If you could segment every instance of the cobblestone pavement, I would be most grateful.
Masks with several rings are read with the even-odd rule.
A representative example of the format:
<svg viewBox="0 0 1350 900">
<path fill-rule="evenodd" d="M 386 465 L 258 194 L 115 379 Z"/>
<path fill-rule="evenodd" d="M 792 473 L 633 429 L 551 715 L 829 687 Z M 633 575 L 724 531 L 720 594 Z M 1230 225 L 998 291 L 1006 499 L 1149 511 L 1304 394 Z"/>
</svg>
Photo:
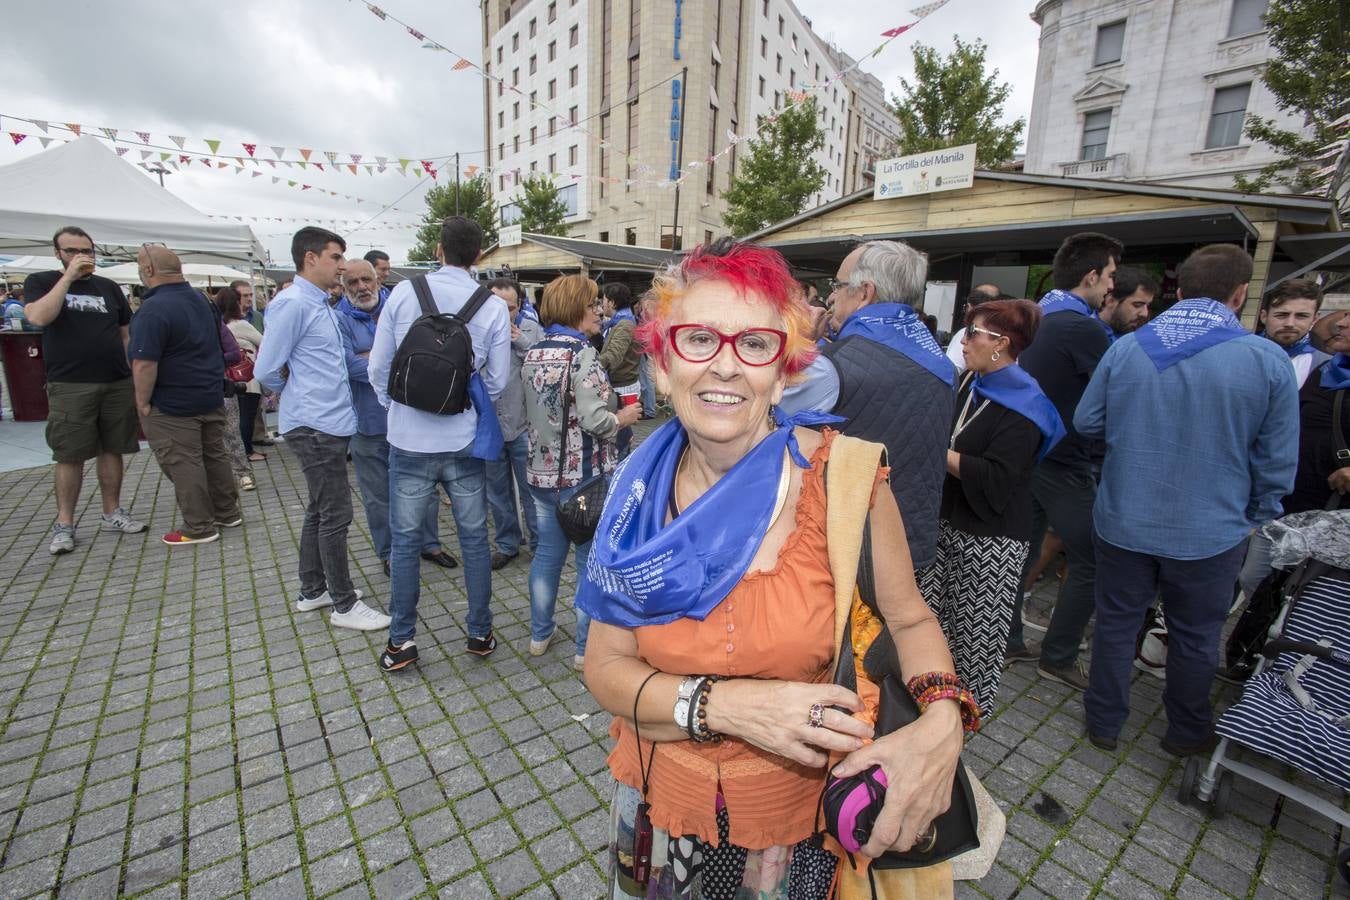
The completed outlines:
<svg viewBox="0 0 1350 900">
<path fill-rule="evenodd" d="M 571 668 L 571 610 L 559 614 L 564 637 L 541 660 L 528 657 L 527 559 L 523 556 L 494 578 L 498 651 L 487 662 L 464 654 L 462 575 L 424 564 L 417 669 L 390 678 L 375 663 L 384 636 L 333 629 L 320 612 L 296 613 L 292 603 L 304 484 L 297 465 L 281 445 L 257 469 L 258 491 L 244 495 L 245 525 L 200 548 L 166 548 L 156 538 L 176 521 L 172 493 L 147 452 L 131 459 L 124 498 L 152 527 L 149 535 L 98 534 L 92 479 L 84 487 L 77 552 L 53 559 L 45 549 L 54 507 L 48 468 L 0 475 L 0 546 L 6 574 L 0 607 L 0 896 L 296 897 L 300 896 L 593 897 L 600 895 L 609 781 L 605 766 L 608 722 Z M 990 876 L 957 892 L 995 897 L 1346 897 L 1331 862 L 1341 837 L 1326 821 L 1261 789 L 1239 782 L 1230 814 L 1219 822 L 1174 800 L 1181 765 L 1161 752 L 1160 684 L 1141 675 L 1120 755 L 1101 754 L 1082 739 L 1080 699 L 1021 664 L 1005 680 L 1006 706 L 968 746 L 966 760 L 1008 812 L 1008 836 Z M 389 591 L 358 508 L 350 543 L 356 582 L 382 607 Z M 451 516 L 441 509 L 447 548 L 457 553 Z"/>
</svg>

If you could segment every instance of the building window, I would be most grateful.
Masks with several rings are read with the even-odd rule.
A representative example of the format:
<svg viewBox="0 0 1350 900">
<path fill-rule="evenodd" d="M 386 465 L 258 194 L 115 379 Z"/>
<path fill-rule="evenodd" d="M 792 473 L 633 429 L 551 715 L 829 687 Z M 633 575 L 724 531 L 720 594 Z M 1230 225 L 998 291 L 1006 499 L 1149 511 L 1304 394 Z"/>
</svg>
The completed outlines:
<svg viewBox="0 0 1350 900">
<path fill-rule="evenodd" d="M 537 19 L 531 19 L 528 26 L 529 36 L 532 40 L 536 36 L 537 30 Z"/>
<path fill-rule="evenodd" d="M 1228 33 L 1229 37 L 1247 34 L 1263 30 L 1266 26 L 1263 17 L 1268 5 L 1268 0 L 1234 0 L 1231 13 Z"/>
<path fill-rule="evenodd" d="M 1086 114 L 1084 121 L 1083 138 L 1080 159 L 1087 160 L 1099 160 L 1105 157 L 1111 122 L 1112 113 L 1110 109 L 1090 112 Z"/>
<path fill-rule="evenodd" d="M 1121 61 L 1126 24 L 1124 20 L 1099 27 L 1093 65 L 1098 66 Z"/>
<path fill-rule="evenodd" d="M 551 2 L 548 7 L 547 14 L 547 20 L 550 24 L 556 20 L 557 10 L 557 2 Z"/>
<path fill-rule="evenodd" d="M 610 136 L 610 116 L 607 112 L 600 119 L 599 174 L 600 178 L 599 185 L 599 195 L 602 200 L 607 194 L 607 185 L 606 180 L 609 176 L 609 163 L 610 155 L 607 147 Z"/>
<path fill-rule="evenodd" d="M 554 136 L 556 129 L 555 123 L 557 118 L 551 117 L 548 122 L 548 133 L 550 137 Z"/>
<path fill-rule="evenodd" d="M 626 179 L 632 180 L 633 160 L 638 149 L 639 143 L 639 104 L 635 101 L 628 105 L 628 127 L 627 142 L 628 160 L 626 168 Z M 626 190 L 631 190 L 631 185 L 626 185 Z"/>
<path fill-rule="evenodd" d="M 519 135 L 515 135 L 513 139 L 513 153 L 519 153 L 520 149 L 520 139 Z"/>
<path fill-rule="evenodd" d="M 556 172 L 556 153 L 552 153 L 548 155 L 548 171 L 551 175 Z"/>
<path fill-rule="evenodd" d="M 499 191 L 504 191 L 505 187 L 505 175 L 499 175 Z"/>
<path fill-rule="evenodd" d="M 499 110 L 498 115 L 498 127 L 500 128 L 504 127 L 504 111 Z"/>
<path fill-rule="evenodd" d="M 795 89 L 796 83 L 795 69 L 790 69 L 790 74 L 789 81 L 790 87 Z"/>
<path fill-rule="evenodd" d="M 773 105 L 774 109 L 778 109 L 781 103 L 781 96 L 779 91 L 775 91 L 774 96 Z"/>
<path fill-rule="evenodd" d="M 578 149 L 577 145 L 571 145 L 568 150 L 568 164 L 574 167 L 577 163 L 578 157 Z"/>
<path fill-rule="evenodd" d="M 532 75 L 537 73 L 537 56 L 531 55 L 529 58 L 529 74 Z"/>
<path fill-rule="evenodd" d="M 575 25 L 569 29 L 569 47 L 577 47 L 579 40 L 579 26 Z"/>
<path fill-rule="evenodd" d="M 502 82 L 498 81 L 497 84 L 497 93 L 499 97 L 503 95 L 504 90 L 504 86 Z"/>
<path fill-rule="evenodd" d="M 513 103 L 513 120 L 518 120 L 520 113 L 520 105 L 518 101 Z"/>
<path fill-rule="evenodd" d="M 537 91 L 531 91 L 529 95 L 529 108 L 532 109 L 537 105 Z"/>
<path fill-rule="evenodd" d="M 784 17 L 780 15 L 778 18 L 778 33 L 780 37 L 784 35 L 785 22 Z"/>
<path fill-rule="evenodd" d="M 762 0 L 762 13 L 763 17 L 768 18 L 769 12 L 769 0 Z"/>
<path fill-rule="evenodd" d="M 776 70 L 777 74 L 782 74 L 782 67 L 783 59 L 781 54 L 776 54 Z"/>
<path fill-rule="evenodd" d="M 718 108 L 710 104 L 711 125 L 709 134 L 708 157 L 711 161 L 706 164 L 706 178 L 705 185 L 706 193 L 710 196 L 714 195 L 715 187 L 716 165 L 715 157 L 718 151 Z"/>
<path fill-rule="evenodd" d="M 556 98 L 556 79 L 550 79 L 547 84 L 547 97 L 551 100 Z"/>
<path fill-rule="evenodd" d="M 761 98 L 765 96 L 765 92 L 766 82 L 764 77 L 760 76 L 758 80 L 758 94 Z"/>
<path fill-rule="evenodd" d="M 556 51 L 557 41 L 550 41 L 547 47 L 547 58 L 550 63 L 556 60 Z"/>
<path fill-rule="evenodd" d="M 634 227 L 625 227 L 625 244 L 631 246 L 637 246 L 637 229 Z"/>
<path fill-rule="evenodd" d="M 791 40 L 792 48 L 794 52 L 798 52 L 798 37 L 796 33 L 792 33 Z"/>
<path fill-rule="evenodd" d="M 505 143 L 501 142 L 498 146 L 498 163 L 504 158 L 505 154 Z"/>
<path fill-rule="evenodd" d="M 640 56 L 633 56 L 628 61 L 628 88 L 630 97 L 638 91 L 639 80 L 640 60 Z"/>
<path fill-rule="evenodd" d="M 578 83 L 578 66 L 572 66 L 569 71 L 569 87 L 576 87 Z"/>
<path fill-rule="evenodd" d="M 512 52 L 519 52 L 519 44 L 520 38 L 519 33 L 512 35 Z"/>
<path fill-rule="evenodd" d="M 519 68 L 517 67 L 512 69 L 512 86 L 519 86 Z"/>
<path fill-rule="evenodd" d="M 578 123 L 577 115 L 577 106 L 572 106 L 569 110 L 569 125 L 574 126 Z"/>
<path fill-rule="evenodd" d="M 768 47 L 767 38 L 761 37 L 761 58 L 767 58 L 767 49 Z"/>
<path fill-rule="evenodd" d="M 1228 147 L 1237 145 L 1241 142 L 1243 126 L 1251 85 L 1247 83 L 1221 88 L 1215 91 L 1206 144 L 1206 148 Z"/>
<path fill-rule="evenodd" d="M 598 241 L 604 243 L 609 243 L 609 231 L 599 231 Z"/>
<path fill-rule="evenodd" d="M 659 245 L 662 249 L 671 250 L 678 250 L 682 249 L 682 226 L 662 225 L 660 231 L 660 240 Z"/>
<path fill-rule="evenodd" d="M 530 146 L 534 146 L 537 141 L 537 126 L 532 126 L 530 129 L 530 138 L 529 140 Z"/>
<path fill-rule="evenodd" d="M 537 161 L 531 161 L 529 165 L 529 171 L 532 176 L 537 170 Z"/>
<path fill-rule="evenodd" d="M 503 46 L 498 46 L 496 50 L 496 55 L 497 63 L 501 64 L 503 60 Z"/>
</svg>

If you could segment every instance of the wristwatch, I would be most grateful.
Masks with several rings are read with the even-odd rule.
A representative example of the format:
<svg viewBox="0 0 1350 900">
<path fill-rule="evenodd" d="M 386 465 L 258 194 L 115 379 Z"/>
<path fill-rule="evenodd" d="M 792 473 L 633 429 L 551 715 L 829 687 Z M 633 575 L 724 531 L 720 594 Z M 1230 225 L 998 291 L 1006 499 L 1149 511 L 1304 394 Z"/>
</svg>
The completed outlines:
<svg viewBox="0 0 1350 900">
<path fill-rule="evenodd" d="M 702 679 L 702 676 L 688 676 L 681 681 L 677 691 L 677 696 L 673 711 L 673 720 L 678 727 L 687 731 L 691 714 L 690 703 L 695 690 Z"/>
</svg>

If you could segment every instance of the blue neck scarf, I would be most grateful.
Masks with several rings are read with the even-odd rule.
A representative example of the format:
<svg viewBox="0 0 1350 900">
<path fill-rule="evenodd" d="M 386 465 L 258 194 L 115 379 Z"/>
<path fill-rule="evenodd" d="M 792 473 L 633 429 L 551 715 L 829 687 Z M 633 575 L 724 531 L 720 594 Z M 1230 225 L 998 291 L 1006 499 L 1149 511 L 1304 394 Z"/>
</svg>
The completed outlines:
<svg viewBox="0 0 1350 900">
<path fill-rule="evenodd" d="M 793 426 L 843 421 L 834 416 L 806 411 L 786 419 L 775 409 L 776 428 L 745 455 L 722 478 L 670 523 L 665 523 L 675 475 L 688 438 L 678 418 L 656 429 L 616 470 L 591 548 L 586 573 L 579 580 L 575 606 L 598 621 L 624 628 L 663 624 L 682 618 L 705 619 L 742 579 L 772 521 L 785 449 L 800 468 L 810 466 L 796 445 Z"/>
<path fill-rule="evenodd" d="M 545 334 L 551 337 L 562 336 L 572 337 L 583 342 L 589 342 L 589 337 L 578 330 L 556 323 L 545 328 Z"/>
<path fill-rule="evenodd" d="M 1282 347 L 1285 351 L 1290 359 L 1292 360 L 1302 355 L 1315 353 L 1315 349 L 1312 345 L 1312 340 L 1311 333 L 1305 335 L 1300 340 L 1287 347 Z"/>
<path fill-rule="evenodd" d="M 1248 334 L 1230 309 L 1214 300 L 1206 298 L 1183 299 L 1135 332 L 1140 346 L 1160 371 L 1211 347 Z"/>
<path fill-rule="evenodd" d="M 633 321 L 636 327 L 636 318 L 629 307 L 617 311 L 614 316 L 605 323 L 603 329 L 603 334 L 607 339 L 611 329 L 621 320 L 626 319 Z"/>
<path fill-rule="evenodd" d="M 469 393 L 471 402 L 477 414 L 474 438 L 471 447 L 471 457 L 489 462 L 500 460 L 504 447 L 504 438 L 490 394 L 479 373 L 475 371 L 471 375 L 469 381 Z"/>
<path fill-rule="evenodd" d="M 1039 302 L 1043 315 L 1048 315 L 1058 312 L 1069 311 L 1090 317 L 1095 317 L 1095 313 L 1084 299 L 1069 291 L 1054 289 L 1043 296 Z"/>
<path fill-rule="evenodd" d="M 1118 336 L 1105 319 L 1102 319 L 1099 314 L 1096 318 L 1106 334 L 1110 343 L 1114 343 Z"/>
<path fill-rule="evenodd" d="M 530 303 L 522 298 L 520 302 L 520 306 L 517 313 L 514 318 L 513 323 L 518 327 L 523 320 L 528 319 L 537 323 L 540 321 L 537 312 Z"/>
<path fill-rule="evenodd" d="M 373 312 L 367 312 L 356 307 L 345 295 L 333 309 L 341 314 L 346 315 L 358 321 L 374 323 L 378 318 L 384 306 L 384 296 L 381 297 Z"/>
<path fill-rule="evenodd" d="M 1066 434 L 1065 426 L 1054 404 L 1044 393 L 1035 379 L 1015 363 L 1002 369 L 986 374 L 977 374 L 973 379 L 972 392 L 977 402 L 988 400 L 1020 414 L 1030 420 L 1043 435 L 1037 458 L 1038 463 Z"/>
<path fill-rule="evenodd" d="M 1350 388 L 1350 354 L 1341 352 L 1332 357 L 1333 358 L 1323 365 L 1320 381 L 1320 386 L 1324 389 L 1334 391 Z"/>
<path fill-rule="evenodd" d="M 850 315 L 839 332 L 840 340 L 856 335 L 881 344 L 901 353 L 950 386 L 955 385 L 955 368 L 920 317 L 907 304 L 883 303 L 863 307 Z"/>
</svg>

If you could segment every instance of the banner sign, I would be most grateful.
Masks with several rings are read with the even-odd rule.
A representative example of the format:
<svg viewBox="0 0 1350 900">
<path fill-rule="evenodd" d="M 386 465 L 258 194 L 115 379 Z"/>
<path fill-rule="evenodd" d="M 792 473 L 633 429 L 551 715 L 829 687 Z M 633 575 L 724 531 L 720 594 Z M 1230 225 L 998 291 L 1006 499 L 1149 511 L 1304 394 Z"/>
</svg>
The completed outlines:
<svg viewBox="0 0 1350 900">
<path fill-rule="evenodd" d="M 874 187 L 874 199 L 886 199 L 967 188 L 973 186 L 976 149 L 975 143 L 881 161 L 876 164 L 876 179 Z"/>
</svg>

